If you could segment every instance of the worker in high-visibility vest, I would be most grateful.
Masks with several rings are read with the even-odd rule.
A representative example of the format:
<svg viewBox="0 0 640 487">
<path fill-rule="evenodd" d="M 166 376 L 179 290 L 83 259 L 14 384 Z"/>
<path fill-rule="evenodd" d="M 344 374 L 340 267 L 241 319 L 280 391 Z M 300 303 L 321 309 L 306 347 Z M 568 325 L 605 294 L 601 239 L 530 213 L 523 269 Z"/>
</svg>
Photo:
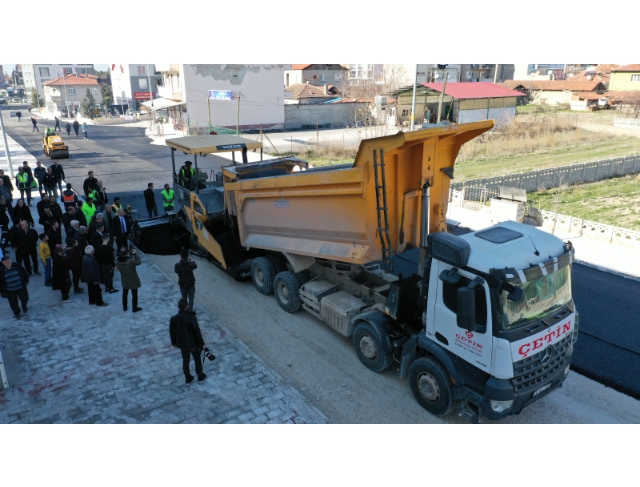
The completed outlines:
<svg viewBox="0 0 640 487">
<path fill-rule="evenodd" d="M 192 167 L 192 161 L 186 161 L 185 165 L 180 168 L 178 175 L 178 183 L 182 186 L 192 191 L 196 189 L 195 184 L 195 177 L 196 171 Z"/>
<path fill-rule="evenodd" d="M 169 212 L 173 211 L 175 204 L 175 192 L 171 189 L 169 184 L 164 184 L 164 191 L 161 192 L 161 196 L 162 196 L 165 215 Z"/>
<path fill-rule="evenodd" d="M 87 223 L 91 222 L 93 218 L 93 217 L 97 210 L 93 202 L 92 198 L 88 197 L 87 197 L 81 209 L 86 219 Z"/>
</svg>

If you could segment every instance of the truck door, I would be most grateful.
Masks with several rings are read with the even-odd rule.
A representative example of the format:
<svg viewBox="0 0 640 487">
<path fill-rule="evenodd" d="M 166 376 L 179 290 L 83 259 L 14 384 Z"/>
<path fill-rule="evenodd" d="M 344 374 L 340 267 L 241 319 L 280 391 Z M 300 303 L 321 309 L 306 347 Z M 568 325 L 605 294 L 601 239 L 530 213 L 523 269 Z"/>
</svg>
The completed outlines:
<svg viewBox="0 0 640 487">
<path fill-rule="evenodd" d="M 489 292 L 486 282 L 475 287 L 476 331 L 470 332 L 457 326 L 457 289 L 468 286 L 477 276 L 462 270 L 457 270 L 459 278 L 455 283 L 444 281 L 439 277 L 446 271 L 452 272 L 452 266 L 438 261 L 437 295 L 434 306 L 434 339 L 442 346 L 471 364 L 486 372 L 491 373 L 492 342 L 491 321 L 489 315 Z"/>
</svg>

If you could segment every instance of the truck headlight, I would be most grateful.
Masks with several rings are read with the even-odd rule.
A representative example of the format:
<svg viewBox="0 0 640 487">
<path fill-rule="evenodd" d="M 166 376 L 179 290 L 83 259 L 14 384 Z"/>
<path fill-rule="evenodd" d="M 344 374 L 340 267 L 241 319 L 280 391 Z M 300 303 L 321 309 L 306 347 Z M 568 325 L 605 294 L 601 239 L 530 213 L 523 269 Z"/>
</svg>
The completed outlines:
<svg viewBox="0 0 640 487">
<path fill-rule="evenodd" d="M 502 401 L 490 400 L 490 405 L 493 411 L 499 413 L 501 413 L 511 408 L 514 402 L 514 400 L 506 401 Z"/>
</svg>

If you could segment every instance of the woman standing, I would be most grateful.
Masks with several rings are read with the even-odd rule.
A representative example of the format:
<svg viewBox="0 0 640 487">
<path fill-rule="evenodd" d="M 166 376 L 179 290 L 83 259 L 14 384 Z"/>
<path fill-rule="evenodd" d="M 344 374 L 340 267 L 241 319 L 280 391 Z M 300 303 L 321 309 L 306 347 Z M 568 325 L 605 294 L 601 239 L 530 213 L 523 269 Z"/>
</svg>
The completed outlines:
<svg viewBox="0 0 640 487">
<path fill-rule="evenodd" d="M 132 310 L 135 314 L 143 309 L 138 307 L 138 289 L 142 286 L 135 266 L 141 265 L 141 261 L 135 249 L 129 251 L 125 246 L 119 249 L 119 255 L 116 261 L 116 266 L 120 273 L 123 292 L 122 300 L 123 310 L 127 312 L 128 306 L 128 291 L 131 290 L 132 294 Z"/>
<path fill-rule="evenodd" d="M 88 140 L 88 133 L 87 126 L 86 122 L 83 122 L 82 125 L 82 129 L 85 141 L 87 138 Z"/>
<path fill-rule="evenodd" d="M 14 209 L 14 219 L 19 217 L 19 221 L 28 221 L 31 227 L 34 227 L 34 221 L 29 208 L 25 203 L 22 198 L 17 201 L 16 207 Z"/>
</svg>

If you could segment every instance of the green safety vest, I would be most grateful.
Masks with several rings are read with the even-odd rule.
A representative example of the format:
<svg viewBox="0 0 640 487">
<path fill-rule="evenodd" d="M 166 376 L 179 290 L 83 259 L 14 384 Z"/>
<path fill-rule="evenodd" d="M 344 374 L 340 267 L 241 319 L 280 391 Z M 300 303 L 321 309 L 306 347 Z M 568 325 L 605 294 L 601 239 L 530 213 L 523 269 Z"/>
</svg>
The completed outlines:
<svg viewBox="0 0 640 487">
<path fill-rule="evenodd" d="M 190 179 L 194 179 L 195 175 L 195 171 L 192 167 L 190 170 L 187 166 L 183 166 L 180 171 L 180 176 L 179 174 L 180 179 L 185 180 L 188 175 L 188 173 L 192 173 Z"/>
<path fill-rule="evenodd" d="M 99 198 L 99 194 L 97 190 L 95 189 L 89 193 L 89 196 L 94 202 L 98 200 Z"/>
<path fill-rule="evenodd" d="M 161 194 L 163 198 L 163 205 L 165 208 L 174 206 L 174 198 L 175 194 L 174 191 L 170 189 L 171 190 L 162 190 Z"/>
<path fill-rule="evenodd" d="M 82 206 L 82 211 L 85 216 L 87 222 L 91 222 L 91 221 L 93 217 L 96 212 L 96 208 L 95 205 L 89 205 L 85 202 Z"/>
<path fill-rule="evenodd" d="M 28 183 L 29 179 L 28 173 L 24 172 L 21 175 L 19 172 L 16 178 L 18 182 L 18 189 L 25 189 L 28 187 Z M 25 186 L 20 186 L 23 185 Z"/>
</svg>

